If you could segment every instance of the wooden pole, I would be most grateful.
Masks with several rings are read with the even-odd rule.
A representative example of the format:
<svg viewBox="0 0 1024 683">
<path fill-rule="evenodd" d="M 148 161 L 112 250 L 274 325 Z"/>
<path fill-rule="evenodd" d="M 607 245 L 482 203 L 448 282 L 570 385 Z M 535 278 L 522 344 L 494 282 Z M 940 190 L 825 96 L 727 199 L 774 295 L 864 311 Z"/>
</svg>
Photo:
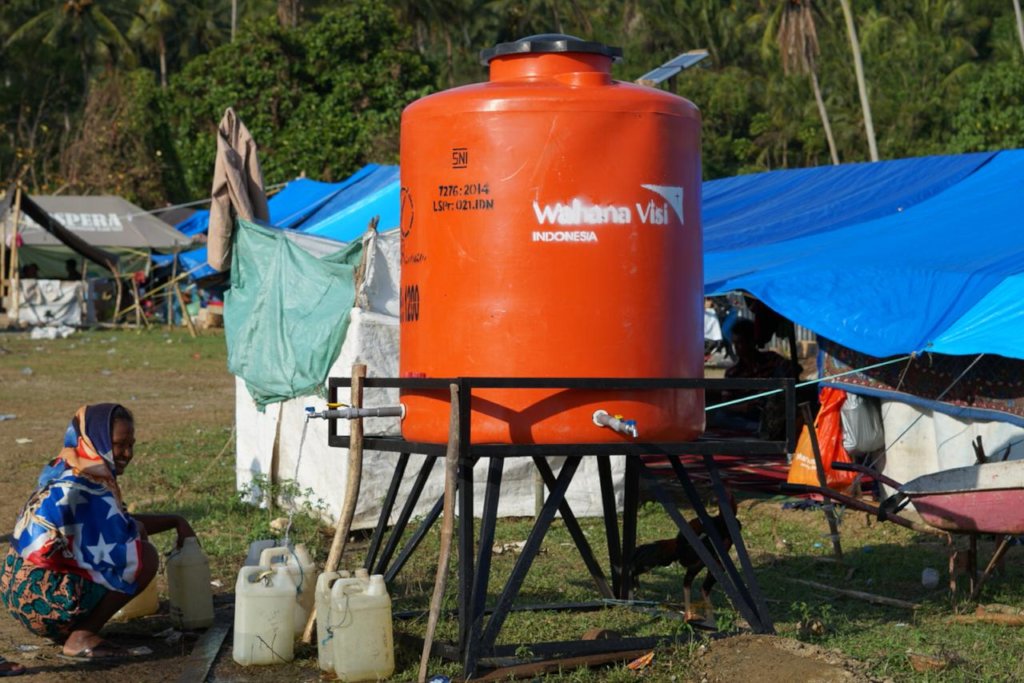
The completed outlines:
<svg viewBox="0 0 1024 683">
<path fill-rule="evenodd" d="M 165 295 L 166 299 L 166 322 L 168 331 L 173 327 L 173 294 L 168 286 L 168 289 Z M 174 282 L 177 280 L 178 250 L 176 246 L 173 254 L 172 267 L 172 272 L 170 282 Z"/>
<path fill-rule="evenodd" d="M 805 423 L 808 427 L 819 484 L 824 490 L 828 488 L 827 479 L 822 462 L 819 445 L 817 438 L 816 428 L 809 404 L 803 403 L 801 408 Z M 830 532 L 835 557 L 839 562 L 843 562 L 843 557 L 837 520 L 832 500 L 825 496 L 823 502 L 823 508 Z"/>
<path fill-rule="evenodd" d="M 0 225 L 0 306 L 6 310 L 6 297 L 8 277 L 7 268 L 7 229 L 8 219 L 6 216 Z"/>
<path fill-rule="evenodd" d="M 194 338 L 198 336 L 195 326 L 185 304 L 180 287 L 176 281 L 173 285 L 174 292 L 178 300 L 180 306 L 182 310 L 182 314 L 188 328 L 190 335 Z"/>
<path fill-rule="evenodd" d="M 116 289 L 114 312 L 111 322 L 116 326 L 121 314 L 121 305 L 123 297 L 123 284 L 121 281 L 121 275 L 118 269 L 114 268 L 112 271 L 114 278 Z"/>
<path fill-rule="evenodd" d="M 342 558 L 350 531 L 360 491 L 363 459 L 363 425 L 362 418 L 357 418 L 350 421 L 350 436 L 348 454 L 348 473 L 345 496 L 327 560 L 324 567 L 324 573 L 336 571 Z M 363 396 L 363 386 L 367 371 L 366 364 L 353 364 L 352 372 L 350 405 L 354 408 L 362 408 Z M 311 611 L 301 640 L 307 644 L 311 642 L 314 629 L 316 615 L 315 608 Z"/>
<path fill-rule="evenodd" d="M 134 306 L 135 312 L 136 326 L 140 328 L 144 322 L 146 328 L 149 328 L 149 323 L 142 311 L 140 295 L 139 289 L 136 281 L 133 275 L 131 280 L 135 304 Z"/>
<path fill-rule="evenodd" d="M 16 321 L 19 317 L 20 277 L 19 248 L 18 242 L 21 205 L 21 186 L 19 182 L 15 188 L 13 235 L 11 259 L 10 297 L 11 307 L 9 318 Z"/>
<path fill-rule="evenodd" d="M 457 384 L 450 384 L 450 407 L 449 434 L 445 462 L 445 482 L 439 555 L 435 579 L 434 591 L 431 599 L 418 676 L 418 683 L 425 683 L 430 655 L 443 601 L 448 576 L 454 526 L 458 465 L 460 446 L 459 434 L 460 430 L 459 410 L 460 398 Z M 462 523 L 473 524 L 472 520 L 462 520 Z"/>
</svg>

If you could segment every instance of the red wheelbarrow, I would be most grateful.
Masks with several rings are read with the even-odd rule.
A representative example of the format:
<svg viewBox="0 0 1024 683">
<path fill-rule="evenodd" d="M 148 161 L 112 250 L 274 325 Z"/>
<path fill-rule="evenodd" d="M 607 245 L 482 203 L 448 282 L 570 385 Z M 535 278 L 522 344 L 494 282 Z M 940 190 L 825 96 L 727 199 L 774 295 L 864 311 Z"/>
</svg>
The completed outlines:
<svg viewBox="0 0 1024 683">
<path fill-rule="evenodd" d="M 1024 533 L 1024 461 L 985 462 L 984 453 L 978 452 L 980 464 L 947 470 L 920 476 L 903 485 L 863 465 L 833 462 L 834 469 L 862 472 L 896 490 L 895 494 L 876 506 L 825 487 L 786 484 L 781 487 L 784 492 L 821 495 L 850 508 L 877 515 L 880 520 L 893 522 L 916 531 L 944 536 L 952 546 L 951 534 L 967 534 L 971 545 L 965 556 L 953 549 L 950 558 L 950 587 L 955 591 L 955 576 L 958 569 L 965 570 L 971 580 L 971 600 L 976 599 L 983 585 L 1005 554 L 1013 537 Z M 992 534 L 1001 537 L 994 555 L 981 576 L 977 577 L 977 539 L 980 534 Z M 925 525 L 898 514 L 911 502 Z"/>
</svg>

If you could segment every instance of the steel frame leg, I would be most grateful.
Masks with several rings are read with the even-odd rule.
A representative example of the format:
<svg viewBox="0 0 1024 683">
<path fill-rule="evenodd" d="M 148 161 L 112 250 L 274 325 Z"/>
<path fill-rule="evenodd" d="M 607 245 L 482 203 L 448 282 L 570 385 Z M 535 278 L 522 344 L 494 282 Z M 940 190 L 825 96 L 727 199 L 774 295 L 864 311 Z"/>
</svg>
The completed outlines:
<svg viewBox="0 0 1024 683">
<path fill-rule="evenodd" d="M 406 469 L 410 455 L 409 453 L 401 453 L 384 500 L 381 511 L 368 548 L 364 568 L 368 571 L 372 568 L 378 554 L 383 536 L 386 531 L 387 525 L 397 497 L 398 491 Z"/>
</svg>

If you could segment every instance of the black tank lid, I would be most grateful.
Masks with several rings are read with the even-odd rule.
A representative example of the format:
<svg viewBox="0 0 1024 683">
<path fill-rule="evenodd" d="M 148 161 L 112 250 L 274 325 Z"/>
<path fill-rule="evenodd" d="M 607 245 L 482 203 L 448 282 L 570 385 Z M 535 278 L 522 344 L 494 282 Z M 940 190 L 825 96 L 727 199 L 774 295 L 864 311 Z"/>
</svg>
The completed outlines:
<svg viewBox="0 0 1024 683">
<path fill-rule="evenodd" d="M 543 53 L 582 53 L 597 54 L 608 57 L 615 61 L 621 61 L 623 53 L 621 48 L 609 46 L 599 42 L 588 41 L 566 34 L 549 33 L 529 36 L 512 42 L 499 43 L 493 47 L 482 50 L 480 54 L 480 60 L 483 65 L 488 65 L 492 58 L 509 55 Z"/>
</svg>

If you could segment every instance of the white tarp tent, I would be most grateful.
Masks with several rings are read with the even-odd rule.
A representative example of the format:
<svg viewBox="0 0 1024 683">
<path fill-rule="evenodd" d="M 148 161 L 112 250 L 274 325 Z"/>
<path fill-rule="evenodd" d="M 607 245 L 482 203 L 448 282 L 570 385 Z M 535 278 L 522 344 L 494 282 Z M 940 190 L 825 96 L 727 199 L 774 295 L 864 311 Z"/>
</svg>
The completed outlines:
<svg viewBox="0 0 1024 683">
<path fill-rule="evenodd" d="M 312 395 L 270 405 L 260 414 L 241 379 L 236 378 L 236 478 L 239 491 L 249 489 L 259 476 L 277 482 L 293 480 L 301 491 L 310 492 L 299 500 L 321 509 L 328 521 L 334 522 L 340 514 L 347 482 L 347 451 L 327 446 L 327 422 L 319 420 L 306 421 L 306 406 L 313 406 L 318 412 L 326 407 L 325 399 Z M 378 234 L 371 231 L 364 239 L 365 270 L 342 349 L 329 374 L 334 377 L 349 377 L 353 363 L 366 363 L 369 377 L 398 377 L 400 232 L 394 230 Z M 376 524 L 399 454 L 365 451 L 360 496 L 352 529 L 369 528 Z M 517 458 L 506 460 L 498 513 L 502 516 L 531 516 L 534 512 L 534 468 L 530 459 Z M 602 507 L 596 459 L 584 459 L 566 496 L 576 516 L 600 516 Z M 443 459 L 438 459 L 413 515 L 425 515 L 443 492 Z M 397 419 L 367 419 L 364 428 L 367 435 L 398 436 L 401 431 Z M 397 390 L 367 389 L 364 394 L 364 406 L 395 405 L 398 401 Z M 475 513 L 480 514 L 488 462 L 482 458 L 476 465 Z M 612 472 L 617 504 L 621 509 L 624 471 L 624 457 L 612 458 Z M 390 521 L 394 523 L 415 477 L 410 474 L 400 487 L 398 503 Z M 411 455 L 407 473 L 417 472 L 425 456 Z M 548 458 L 557 473 L 563 459 Z M 348 423 L 340 424 L 341 433 L 347 433 Z"/>
<path fill-rule="evenodd" d="M 23 278 L 18 280 L 19 289 L 17 319 L 21 322 L 33 326 L 82 326 L 85 306 L 85 284 L 80 281 L 69 281 Z"/>
<path fill-rule="evenodd" d="M 880 462 L 883 474 L 902 484 L 920 476 L 944 470 L 977 464 L 971 441 L 980 436 L 987 455 L 991 458 L 1000 459 L 1009 445 L 1009 460 L 1024 459 L 1024 428 L 1007 422 L 961 419 L 925 408 L 894 400 L 882 400 L 881 405 L 882 420 L 886 439 L 886 451 Z M 886 496 L 894 492 L 885 486 Z"/>
</svg>

